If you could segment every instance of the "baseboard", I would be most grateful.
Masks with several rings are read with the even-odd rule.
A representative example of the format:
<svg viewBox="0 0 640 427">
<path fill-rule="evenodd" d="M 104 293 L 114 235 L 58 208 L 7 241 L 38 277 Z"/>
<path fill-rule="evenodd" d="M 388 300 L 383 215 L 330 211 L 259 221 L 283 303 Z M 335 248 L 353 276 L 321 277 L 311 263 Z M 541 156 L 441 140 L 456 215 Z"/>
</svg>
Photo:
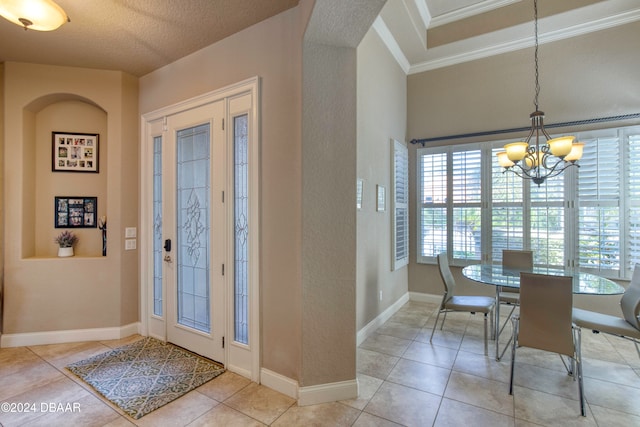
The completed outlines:
<svg viewBox="0 0 640 427">
<path fill-rule="evenodd" d="M 357 332 L 356 341 L 356 346 L 359 346 L 363 342 L 377 329 L 383 324 L 405 304 L 410 298 L 410 293 L 406 293 L 401 297 L 393 304 Z"/>
<path fill-rule="evenodd" d="M 252 380 L 251 371 L 248 370 L 235 365 L 230 364 L 226 364 L 225 367 L 226 370 L 237 374 L 246 378 L 250 380 Z"/>
<path fill-rule="evenodd" d="M 261 374 L 260 383 L 265 386 L 288 396 L 294 399 L 298 399 L 298 382 L 282 375 L 264 368 L 261 368 Z"/>
<path fill-rule="evenodd" d="M 296 400 L 299 406 L 304 406 L 357 398 L 358 394 L 358 386 L 357 379 L 333 383 L 304 387 L 299 387 L 298 382 L 275 372 L 263 368 L 261 371 L 261 378 L 260 383 L 264 386 L 279 392 Z"/>
<path fill-rule="evenodd" d="M 135 334 L 139 333 L 140 325 L 139 321 L 131 324 L 118 327 L 102 328 L 75 330 L 52 331 L 10 334 L 2 334 L 0 337 L 0 348 L 38 345 L 56 344 L 74 342 L 111 340 L 123 338 Z"/>
<path fill-rule="evenodd" d="M 352 380 L 299 388 L 298 393 L 298 406 L 305 406 L 349 399 L 354 399 L 358 397 L 358 383 L 356 379 Z"/>
</svg>

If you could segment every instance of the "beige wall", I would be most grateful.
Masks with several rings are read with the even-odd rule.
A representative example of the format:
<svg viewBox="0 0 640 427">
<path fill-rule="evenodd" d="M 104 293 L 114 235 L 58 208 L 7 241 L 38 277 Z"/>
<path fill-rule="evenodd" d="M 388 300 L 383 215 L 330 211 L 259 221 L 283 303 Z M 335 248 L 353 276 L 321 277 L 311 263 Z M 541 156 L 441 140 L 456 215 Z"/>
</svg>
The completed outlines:
<svg viewBox="0 0 640 427">
<path fill-rule="evenodd" d="M 356 329 L 360 330 L 408 291 L 408 267 L 403 267 L 396 271 L 391 271 L 391 213 L 391 138 L 405 143 L 407 108 L 407 93 L 406 76 L 375 31 L 371 28 L 358 47 L 357 55 L 358 61 L 358 119 L 357 177 L 364 180 L 362 209 L 357 212 L 357 290 Z M 387 209 L 383 212 L 376 212 L 376 188 L 377 184 L 385 186 L 387 193 Z M 382 302 L 378 297 L 382 291 Z"/>
<path fill-rule="evenodd" d="M 529 125 L 528 115 L 534 110 L 533 99 L 534 93 L 533 48 L 408 76 L 408 139 L 414 139 L 525 126 Z M 637 54 L 637 41 L 640 36 L 640 22 L 630 24 L 540 46 L 539 54 L 541 91 L 539 101 L 540 109 L 546 113 L 546 124 L 605 117 L 640 112 L 639 70 L 640 58 Z M 441 295 L 442 286 L 435 266 L 415 264 L 415 251 L 409 271 L 409 290 Z M 581 297 L 578 304 L 599 304 L 605 312 L 618 312 L 617 298 L 600 298 L 584 302 Z M 410 181 L 415 183 L 415 150 L 420 146 L 414 146 L 410 151 Z M 462 292 L 487 292 L 483 287 L 463 281 Z M 416 224 L 416 203 L 414 190 L 410 204 L 411 224 Z M 414 227 L 411 241 L 414 249 L 417 241 Z M 502 140 L 510 135 L 494 137 Z M 599 126 L 616 126 L 610 123 Z M 448 143 L 466 142 L 453 140 Z"/>
<path fill-rule="evenodd" d="M 4 334 L 117 327 L 138 321 L 137 296 L 138 284 L 137 251 L 123 251 L 124 227 L 137 226 L 138 205 L 129 202 L 137 199 L 137 186 L 128 185 L 132 176 L 137 176 L 137 126 L 131 126 L 137 119 L 137 80 L 121 72 L 105 71 L 8 62 L 4 64 L 4 121 L 6 125 L 3 133 L 5 158 L 3 176 L 6 180 L 3 206 L 5 213 L 4 260 L 5 276 L 3 326 Z M 53 195 L 97 195 L 100 214 L 107 216 L 109 228 L 108 257 L 100 256 L 100 232 L 96 229 L 78 230 L 81 239 L 76 257 L 63 259 L 55 257 L 53 214 Z M 51 173 L 51 131 L 88 132 L 101 132 L 100 151 L 102 156 L 99 175 Z M 127 144 L 134 145 L 133 155 Z"/>
<path fill-rule="evenodd" d="M 302 349 L 302 376 L 300 383 L 304 386 L 352 381 L 356 378 L 356 231 L 355 190 L 357 159 L 357 48 L 384 4 L 383 0 L 356 0 L 348 2 L 341 0 L 323 0 L 316 2 L 304 39 L 303 47 L 302 94 Z"/>
<path fill-rule="evenodd" d="M 301 109 L 301 40 L 309 11 L 303 5 L 280 14 L 140 78 L 140 114 L 146 113 L 257 75 L 261 80 L 261 162 L 260 166 L 261 198 L 260 216 L 261 220 L 261 296 L 262 366 L 289 378 L 298 379 L 300 375 L 301 341 L 301 267 L 301 163 L 300 131 Z"/>
<path fill-rule="evenodd" d="M 3 62 L 0 66 L 0 242 L 4 242 L 4 208 L 3 207 L 5 178 L 4 171 L 4 89 L 4 66 Z M 3 332 L 3 299 L 4 277 L 4 243 L 0 244 L 0 337 Z"/>
</svg>

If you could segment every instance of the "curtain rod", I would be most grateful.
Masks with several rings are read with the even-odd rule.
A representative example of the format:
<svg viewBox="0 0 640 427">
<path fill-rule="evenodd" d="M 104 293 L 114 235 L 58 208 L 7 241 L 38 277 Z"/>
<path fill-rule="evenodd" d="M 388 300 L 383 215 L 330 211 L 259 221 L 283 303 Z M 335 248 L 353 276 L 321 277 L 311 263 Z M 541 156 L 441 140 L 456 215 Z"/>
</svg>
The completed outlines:
<svg viewBox="0 0 640 427">
<path fill-rule="evenodd" d="M 432 142 L 456 139 L 502 134 L 520 132 L 524 132 L 530 130 L 531 126 L 522 127 L 489 131 L 462 134 L 458 134 L 438 137 L 419 139 L 414 139 L 409 142 L 412 144 L 420 144 L 424 147 L 425 143 Z M 572 121 L 553 124 L 544 126 L 547 128 L 554 128 L 572 126 L 606 122 L 617 121 L 640 118 L 640 113 L 634 113 L 630 114 L 600 118 L 586 120 Z"/>
</svg>

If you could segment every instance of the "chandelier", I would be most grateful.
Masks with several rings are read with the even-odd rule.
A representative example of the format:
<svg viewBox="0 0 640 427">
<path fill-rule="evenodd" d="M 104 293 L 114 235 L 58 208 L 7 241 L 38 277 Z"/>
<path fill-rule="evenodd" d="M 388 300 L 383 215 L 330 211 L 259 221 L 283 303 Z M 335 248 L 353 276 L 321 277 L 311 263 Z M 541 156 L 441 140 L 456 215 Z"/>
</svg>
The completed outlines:
<svg viewBox="0 0 640 427">
<path fill-rule="evenodd" d="M 530 179 L 539 186 L 547 179 L 558 175 L 571 166 L 580 166 L 575 162 L 582 157 L 584 143 L 575 142 L 575 136 L 564 136 L 556 138 L 551 138 L 544 127 L 544 113 L 539 110 L 538 98 L 540 89 L 539 83 L 538 60 L 538 23 L 537 0 L 534 0 L 535 66 L 535 96 L 534 101 L 535 111 L 530 114 L 531 129 L 527 137 L 524 141 L 509 143 L 504 146 L 505 151 L 498 152 L 497 155 L 500 166 L 504 167 L 504 172 L 512 172 L 525 179 Z"/>
</svg>

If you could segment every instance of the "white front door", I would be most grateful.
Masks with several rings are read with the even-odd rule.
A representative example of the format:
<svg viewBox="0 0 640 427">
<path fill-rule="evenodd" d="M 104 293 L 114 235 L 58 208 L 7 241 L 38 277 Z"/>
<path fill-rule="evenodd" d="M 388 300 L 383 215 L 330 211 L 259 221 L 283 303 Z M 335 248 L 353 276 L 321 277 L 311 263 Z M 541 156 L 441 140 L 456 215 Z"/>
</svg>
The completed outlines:
<svg viewBox="0 0 640 427">
<path fill-rule="evenodd" d="M 222 363 L 230 370 L 256 381 L 260 380 L 259 273 L 259 201 L 258 78 L 253 79 L 147 114 L 143 116 L 142 179 L 141 187 L 143 228 L 146 237 L 141 240 L 143 334 L 166 340 Z"/>
<path fill-rule="evenodd" d="M 221 196 L 224 189 L 226 175 L 225 140 L 222 122 L 224 111 L 224 101 L 220 101 L 168 117 L 164 134 L 166 141 L 163 152 L 162 189 L 162 225 L 164 276 L 167 300 L 167 340 L 204 356 L 225 363 L 223 350 L 225 295 L 223 269 L 225 254 L 226 224 L 225 211 Z"/>
</svg>

